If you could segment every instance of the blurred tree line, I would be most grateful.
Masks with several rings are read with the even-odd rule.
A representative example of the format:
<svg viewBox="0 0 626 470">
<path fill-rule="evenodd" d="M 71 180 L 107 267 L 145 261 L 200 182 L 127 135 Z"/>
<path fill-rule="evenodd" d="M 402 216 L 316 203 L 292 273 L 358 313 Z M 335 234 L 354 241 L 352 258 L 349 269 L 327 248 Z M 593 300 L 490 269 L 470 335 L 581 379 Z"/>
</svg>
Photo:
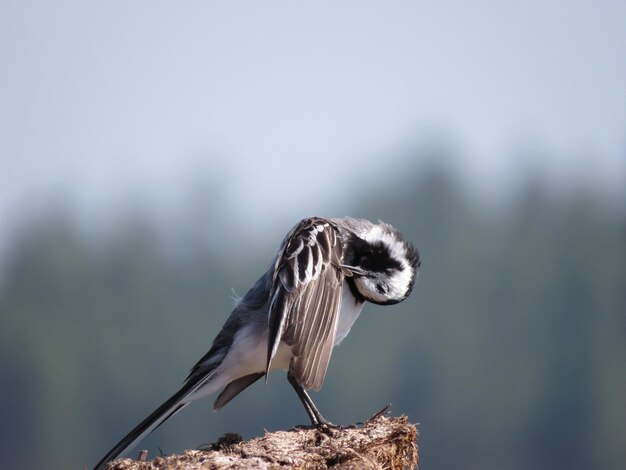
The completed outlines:
<svg viewBox="0 0 626 470">
<path fill-rule="evenodd" d="M 556 198 L 543 183 L 530 179 L 518 197 L 498 208 L 482 208 L 450 171 L 436 165 L 416 168 L 397 181 L 379 185 L 356 199 L 350 215 L 391 222 L 421 249 L 422 270 L 411 299 L 395 307 L 367 307 L 348 338 L 334 354 L 323 390 L 314 397 L 323 413 L 334 422 L 347 423 L 365 419 L 391 400 L 394 414 L 404 413 L 420 425 L 421 464 L 426 468 L 536 469 L 619 468 L 626 459 L 626 316 L 626 218 L 586 190 Z M 78 228 L 73 216 L 60 209 L 26 223 L 12 240 L 0 290 L 0 369 L 3 379 L 0 419 L 2 435 L 0 450 L 7 468 L 77 468 L 93 465 L 116 441 L 177 389 L 189 368 L 205 353 L 231 308 L 231 286 L 241 295 L 267 267 L 282 237 L 296 220 L 275 229 L 273 238 L 261 242 L 224 236 L 209 223 L 213 208 L 191 217 L 176 250 L 166 247 L 153 220 L 141 213 L 129 214 L 117 231 L 95 237 Z M 178 451 L 212 441 L 225 432 L 238 432 L 249 438 L 268 429 L 288 428 L 308 421 L 297 398 L 281 375 L 274 373 L 266 386 L 258 383 L 218 413 L 210 413 L 211 399 L 194 404 L 159 429 L 141 445 L 153 455 Z"/>
</svg>

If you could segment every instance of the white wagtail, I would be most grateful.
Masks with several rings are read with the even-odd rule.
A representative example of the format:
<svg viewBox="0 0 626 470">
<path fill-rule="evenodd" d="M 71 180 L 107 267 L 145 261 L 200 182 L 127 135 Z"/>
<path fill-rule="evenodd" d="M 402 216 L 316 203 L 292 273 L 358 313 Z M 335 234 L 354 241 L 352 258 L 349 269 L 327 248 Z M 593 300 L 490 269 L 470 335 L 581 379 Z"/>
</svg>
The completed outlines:
<svg viewBox="0 0 626 470">
<path fill-rule="evenodd" d="M 392 226 L 381 222 L 377 224 L 362 219 L 313 217 L 301 220 L 286 236 L 275 259 L 269 268 L 238 303 L 215 339 L 209 351 L 192 369 L 182 388 L 131 431 L 105 455 L 95 468 L 100 469 L 108 462 L 133 447 L 161 424 L 195 400 L 221 390 L 214 403 L 213 410 L 219 410 L 239 393 L 274 369 L 286 369 L 288 379 L 300 398 L 313 426 L 326 427 L 331 424 L 322 417 L 305 389 L 321 389 L 334 345 L 342 341 L 361 312 L 365 301 L 380 305 L 395 304 L 405 299 L 412 290 L 420 264 L 418 251 Z"/>
</svg>

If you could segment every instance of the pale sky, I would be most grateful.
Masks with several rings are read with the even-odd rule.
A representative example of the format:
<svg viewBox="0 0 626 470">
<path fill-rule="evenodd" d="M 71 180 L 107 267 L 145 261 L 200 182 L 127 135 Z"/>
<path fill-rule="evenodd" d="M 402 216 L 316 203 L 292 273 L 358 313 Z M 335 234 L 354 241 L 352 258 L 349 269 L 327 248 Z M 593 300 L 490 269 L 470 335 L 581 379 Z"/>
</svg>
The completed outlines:
<svg viewBox="0 0 626 470">
<path fill-rule="evenodd" d="M 344 207 L 354 185 L 401 174 L 409 161 L 398 157 L 405 149 L 437 136 L 450 141 L 461 155 L 460 171 L 479 188 L 503 192 L 521 169 L 537 165 L 559 185 L 586 179 L 614 194 L 623 194 L 626 178 L 626 2 L 622 1 L 344 1 L 340 2 L 136 1 L 85 2 L 64 0 L 39 2 L 4 0 L 0 6 L 0 218 L 45 206 L 50 195 L 65 195 L 80 210 L 98 219 L 139 199 L 155 207 L 176 208 L 186 187 L 216 178 L 237 216 L 303 216 Z M 523 151 L 538 148 L 545 162 Z"/>
</svg>

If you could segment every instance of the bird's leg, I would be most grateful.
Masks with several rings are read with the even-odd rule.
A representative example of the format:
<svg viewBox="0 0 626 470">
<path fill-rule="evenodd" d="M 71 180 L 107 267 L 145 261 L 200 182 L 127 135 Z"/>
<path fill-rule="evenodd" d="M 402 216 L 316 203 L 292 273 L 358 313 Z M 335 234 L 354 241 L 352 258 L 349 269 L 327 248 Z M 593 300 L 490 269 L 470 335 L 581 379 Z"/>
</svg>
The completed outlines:
<svg viewBox="0 0 626 470">
<path fill-rule="evenodd" d="M 288 380 L 298 395 L 314 427 L 322 427 L 324 428 L 333 427 L 332 423 L 326 420 L 321 414 L 304 388 L 297 381 L 289 371 L 288 374 Z"/>
</svg>

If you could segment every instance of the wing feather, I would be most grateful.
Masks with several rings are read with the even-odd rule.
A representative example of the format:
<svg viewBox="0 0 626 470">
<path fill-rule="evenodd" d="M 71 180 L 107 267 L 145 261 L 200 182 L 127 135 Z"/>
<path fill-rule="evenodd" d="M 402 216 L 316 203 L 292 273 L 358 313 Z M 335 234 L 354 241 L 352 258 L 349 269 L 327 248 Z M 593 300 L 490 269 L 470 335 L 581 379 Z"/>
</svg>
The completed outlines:
<svg viewBox="0 0 626 470">
<path fill-rule="evenodd" d="M 291 346 L 294 356 L 290 368 L 291 372 L 304 387 L 319 389 L 323 382 L 333 348 L 342 292 L 343 276 L 340 266 L 343 254 L 336 227 L 330 221 L 320 218 L 309 218 L 302 221 L 288 234 L 282 247 L 275 265 L 269 314 L 269 337 L 266 373 L 268 373 L 274 356 L 281 340 Z"/>
</svg>

